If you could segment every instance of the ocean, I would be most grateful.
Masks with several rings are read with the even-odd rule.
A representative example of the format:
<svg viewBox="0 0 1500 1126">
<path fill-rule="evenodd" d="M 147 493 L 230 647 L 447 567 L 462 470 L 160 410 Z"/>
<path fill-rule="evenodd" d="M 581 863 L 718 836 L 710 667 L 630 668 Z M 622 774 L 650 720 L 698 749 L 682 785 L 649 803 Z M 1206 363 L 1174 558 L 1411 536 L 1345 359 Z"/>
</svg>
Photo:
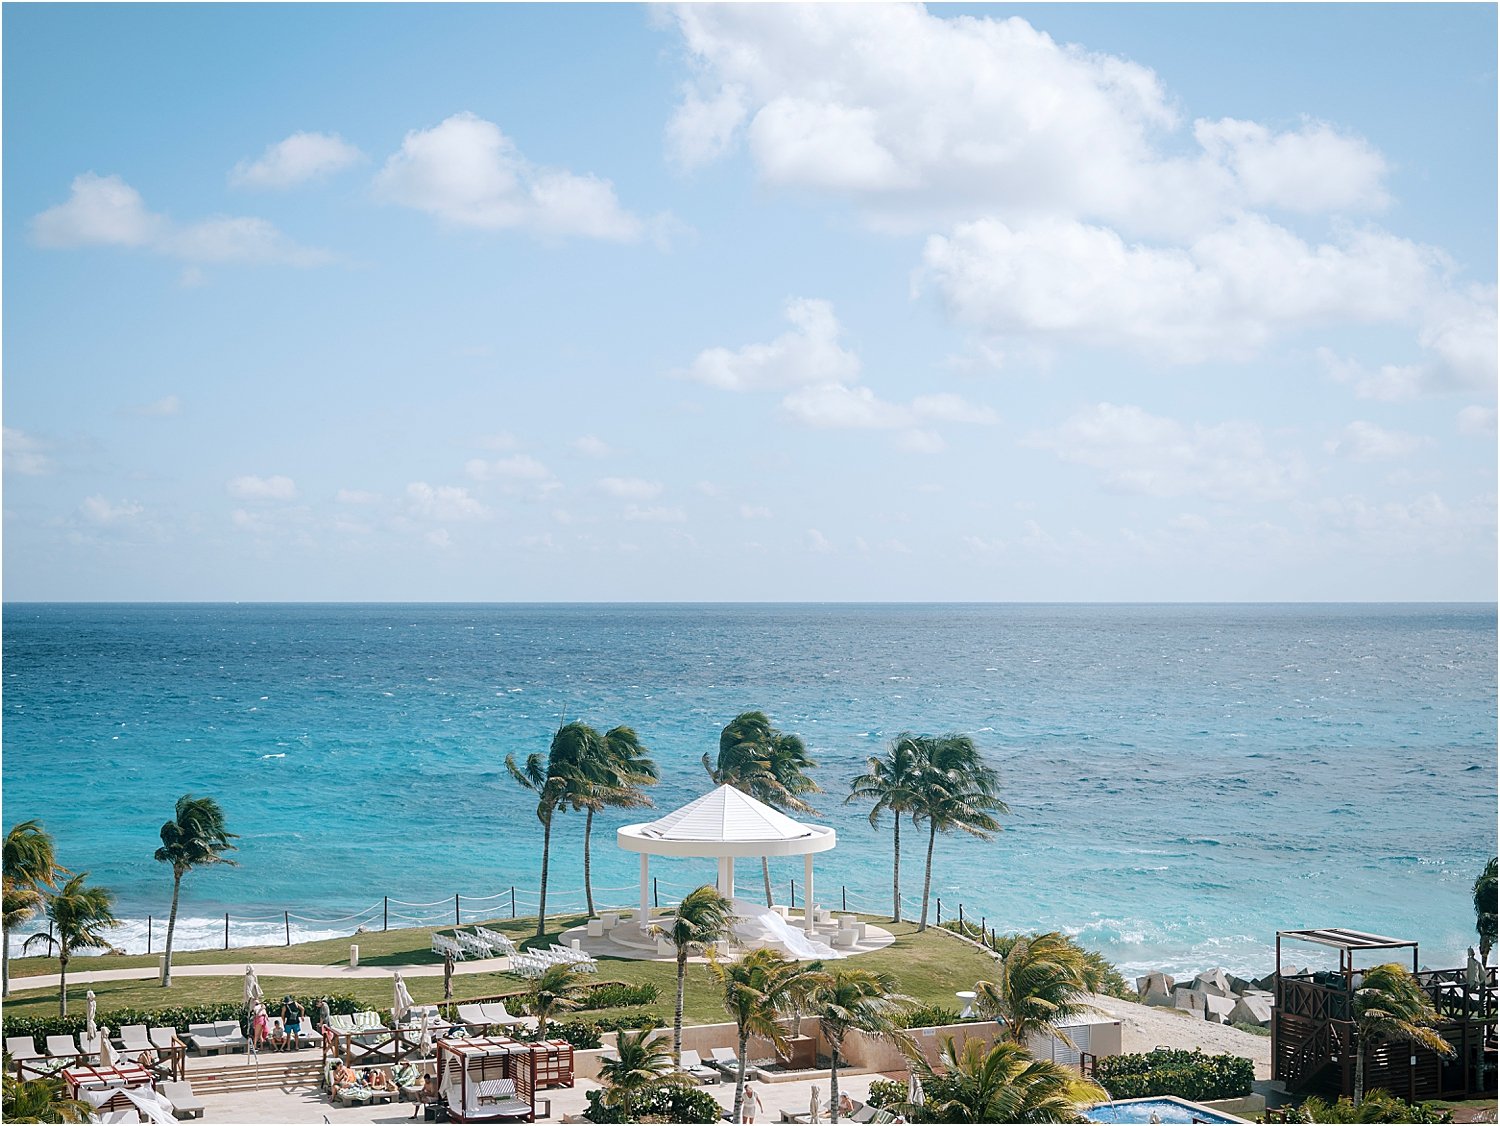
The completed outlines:
<svg viewBox="0 0 1500 1126">
<path fill-rule="evenodd" d="M 653 797 L 663 813 L 709 788 L 700 760 L 734 714 L 756 708 L 805 740 L 816 765 L 818 820 L 837 827 L 839 847 L 816 858 L 820 902 L 889 911 L 891 831 L 844 801 L 850 779 L 899 732 L 968 732 L 1001 773 L 1009 814 L 995 839 L 939 838 L 932 883 L 946 919 L 958 911 L 1004 930 L 1063 929 L 1125 969 L 1266 971 L 1277 930 L 1340 925 L 1420 941 L 1424 964 L 1457 966 L 1475 939 L 1469 886 L 1496 846 L 1496 614 L 1494 605 L 312 605 L 6 604 L 3 621 L 3 792 L 5 825 L 36 816 L 57 839 L 60 861 L 116 893 L 121 947 L 145 950 L 148 914 L 159 949 L 171 892 L 170 870 L 152 859 L 160 827 L 183 792 L 215 796 L 239 838 L 238 866 L 195 871 L 184 880 L 179 946 L 223 945 L 223 913 L 231 913 L 232 943 L 351 932 L 357 924 L 452 919 L 454 894 L 467 921 L 535 903 L 541 836 L 533 799 L 506 775 L 504 756 L 543 752 L 562 719 L 635 727 L 662 769 Z M 604 813 L 594 828 L 594 886 L 602 903 L 633 903 L 639 860 L 615 847 L 613 829 L 652 813 Z M 563 814 L 554 828 L 552 905 L 580 906 L 582 815 Z M 663 902 L 713 878 L 712 861 L 654 861 Z M 910 904 L 920 892 L 925 834 L 903 828 L 903 885 Z M 779 902 L 801 878 L 801 860 L 772 862 Z M 759 888 L 758 864 L 739 865 L 740 888 Z"/>
</svg>

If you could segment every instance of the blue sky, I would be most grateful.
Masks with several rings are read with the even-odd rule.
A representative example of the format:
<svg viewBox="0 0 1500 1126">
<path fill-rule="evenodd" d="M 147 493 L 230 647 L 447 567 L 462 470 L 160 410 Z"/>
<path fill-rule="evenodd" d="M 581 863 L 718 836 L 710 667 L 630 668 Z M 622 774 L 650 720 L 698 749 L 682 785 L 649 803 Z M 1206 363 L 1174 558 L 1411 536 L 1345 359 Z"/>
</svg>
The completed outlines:
<svg viewBox="0 0 1500 1126">
<path fill-rule="evenodd" d="M 1493 599 L 1495 595 L 1496 10 L 1490 5 L 1077 5 L 898 7 L 8 5 L 4 11 L 4 592 L 6 599 L 815 600 Z"/>
</svg>

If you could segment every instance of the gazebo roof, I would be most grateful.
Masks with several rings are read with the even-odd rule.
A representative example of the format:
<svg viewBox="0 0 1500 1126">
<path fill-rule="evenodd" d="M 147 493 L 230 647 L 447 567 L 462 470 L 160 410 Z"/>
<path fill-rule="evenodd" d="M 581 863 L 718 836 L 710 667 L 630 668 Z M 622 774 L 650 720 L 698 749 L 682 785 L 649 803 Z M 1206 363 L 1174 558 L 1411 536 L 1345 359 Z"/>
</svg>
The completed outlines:
<svg viewBox="0 0 1500 1126">
<path fill-rule="evenodd" d="M 824 851 L 835 846 L 834 830 L 826 826 L 803 824 L 731 786 L 725 784 L 654 821 L 623 827 L 616 833 L 619 845 L 633 851 L 672 855 L 728 856 L 782 855 Z"/>
</svg>

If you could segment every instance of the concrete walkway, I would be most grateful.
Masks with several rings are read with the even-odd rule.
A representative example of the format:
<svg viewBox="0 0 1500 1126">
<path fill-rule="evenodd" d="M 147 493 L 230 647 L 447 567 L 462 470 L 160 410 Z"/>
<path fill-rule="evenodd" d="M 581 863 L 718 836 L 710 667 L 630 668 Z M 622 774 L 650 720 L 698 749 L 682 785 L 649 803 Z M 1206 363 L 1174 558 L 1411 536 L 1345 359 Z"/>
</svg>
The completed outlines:
<svg viewBox="0 0 1500 1126">
<path fill-rule="evenodd" d="M 350 967 L 346 964 L 322 965 L 291 963 L 250 963 L 173 965 L 173 977 L 243 977 L 245 965 L 253 966 L 258 977 L 276 978 L 349 979 L 386 979 L 399 972 L 406 978 L 443 977 L 443 964 L 417 964 Z M 133 980 L 155 980 L 159 974 L 155 967 L 143 967 L 93 970 L 77 968 L 78 962 L 68 976 L 71 984 L 85 986 L 99 982 Z M 509 957 L 457 961 L 454 966 L 454 975 L 506 972 L 510 967 Z M 59 984 L 59 974 L 11 977 L 11 989 L 33 989 L 56 988 Z"/>
</svg>

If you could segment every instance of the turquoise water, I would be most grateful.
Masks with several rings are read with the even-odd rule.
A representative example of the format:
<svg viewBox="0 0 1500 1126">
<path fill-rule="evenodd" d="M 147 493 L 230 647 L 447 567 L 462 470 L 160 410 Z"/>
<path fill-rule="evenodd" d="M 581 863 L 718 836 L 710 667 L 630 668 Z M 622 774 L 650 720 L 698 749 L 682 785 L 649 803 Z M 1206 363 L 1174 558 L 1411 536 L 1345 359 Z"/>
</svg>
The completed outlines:
<svg viewBox="0 0 1500 1126">
<path fill-rule="evenodd" d="M 1155 1122 L 1168 1124 L 1211 1123 L 1231 1123 L 1244 1120 L 1231 1117 L 1166 1098 L 1132 1100 L 1102 1104 L 1086 1111 L 1083 1117 L 1092 1122 L 1141 1124 Z"/>
<path fill-rule="evenodd" d="M 1069 605 L 795 606 L 7 605 L 4 611 L 4 820 L 40 816 L 58 839 L 62 860 L 118 893 L 125 946 L 143 949 L 145 915 L 165 917 L 171 877 L 152 857 L 159 827 L 183 791 L 217 796 L 240 836 L 239 867 L 193 873 L 186 882 L 182 925 L 190 942 L 222 942 L 223 911 L 235 913 L 234 942 L 281 933 L 289 909 L 295 934 L 352 929 L 325 921 L 394 897 L 393 917 L 450 917 L 453 893 L 501 898 L 465 906 L 465 917 L 507 913 L 513 883 L 523 913 L 539 867 L 540 834 L 532 802 L 504 773 L 504 755 L 544 751 L 560 718 L 635 726 L 663 768 L 656 803 L 670 809 L 705 790 L 700 758 L 732 715 L 757 706 L 806 740 L 818 764 L 823 820 L 838 827 L 840 847 L 817 858 L 821 901 L 847 886 L 851 905 L 889 909 L 890 833 L 841 800 L 863 760 L 901 730 L 970 732 L 1001 770 L 1011 813 L 996 841 L 939 840 L 933 891 L 1003 929 L 1063 927 L 1128 968 L 1265 970 L 1276 929 L 1343 925 L 1420 940 L 1425 962 L 1458 965 L 1473 933 L 1468 886 L 1496 845 L 1496 635 L 1494 606 L 1097 606 Z M 595 883 L 612 902 L 632 901 L 638 861 L 613 847 L 613 829 L 635 816 L 603 815 L 595 828 Z M 581 903 L 581 816 L 565 815 L 555 831 L 554 882 L 564 907 Z M 660 863 L 663 898 L 712 879 L 710 863 Z M 919 894 L 921 840 L 905 831 L 905 892 Z M 800 862 L 772 864 L 778 891 L 801 876 Z"/>
</svg>

